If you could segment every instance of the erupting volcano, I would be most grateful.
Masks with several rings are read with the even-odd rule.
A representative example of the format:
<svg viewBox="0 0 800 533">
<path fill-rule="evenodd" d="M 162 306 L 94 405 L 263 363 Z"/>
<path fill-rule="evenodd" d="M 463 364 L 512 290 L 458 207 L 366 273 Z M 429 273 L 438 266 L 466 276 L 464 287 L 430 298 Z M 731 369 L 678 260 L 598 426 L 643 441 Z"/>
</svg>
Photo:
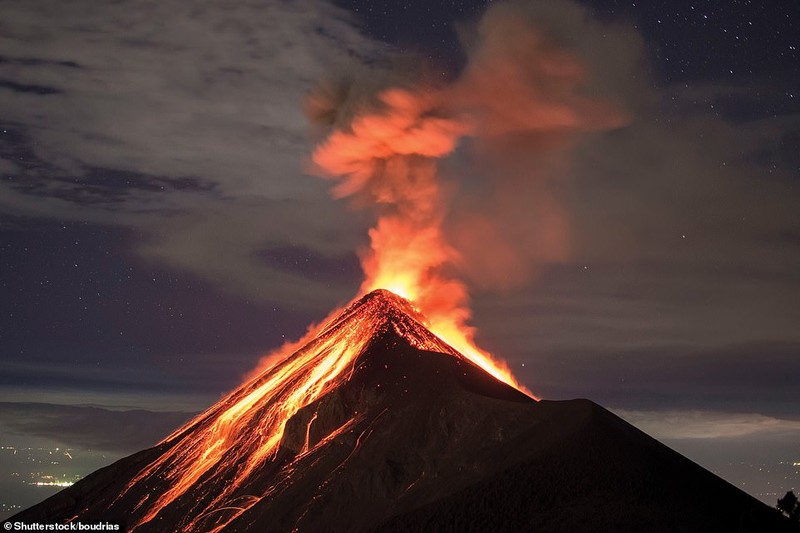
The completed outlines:
<svg viewBox="0 0 800 533">
<path fill-rule="evenodd" d="M 365 276 L 357 299 L 266 359 L 243 385 L 156 445 L 97 472 L 12 519 L 22 521 L 124 520 L 131 531 L 251 532 L 492 531 L 780 531 L 789 526 L 772 510 L 587 400 L 543 401 L 524 388 L 503 364 L 473 343 L 467 284 L 510 288 L 543 264 L 563 261 L 567 254 L 566 221 L 556 182 L 563 156 L 581 133 L 619 127 L 626 119 L 616 106 L 583 94 L 587 73 L 581 61 L 545 32 L 537 32 L 507 4 L 487 11 L 464 71 L 452 83 L 383 85 L 362 98 L 364 92 L 345 84 L 323 85 L 308 98 L 309 118 L 325 132 L 311 157 L 314 171 L 335 182 L 334 195 L 376 215 L 367 245 L 359 252 Z M 457 186 L 440 175 L 439 160 L 455 153 L 460 141 L 467 137 L 493 158 L 487 176 L 473 175 L 473 194 L 452 199 Z"/>
<path fill-rule="evenodd" d="M 161 442 L 158 455 L 122 486 L 113 501 L 101 503 L 109 513 L 124 509 L 124 515 L 135 530 L 163 529 L 168 516 L 170 528 L 204 531 L 221 529 L 261 502 L 279 501 L 282 493 L 290 491 L 301 471 L 321 461 L 330 467 L 330 460 L 338 455 L 323 450 L 344 450 L 342 443 L 349 442 L 348 456 L 354 455 L 368 438 L 379 418 L 385 416 L 391 407 L 383 393 L 393 394 L 401 384 L 396 368 L 403 368 L 402 381 L 406 382 L 401 397 L 416 389 L 412 375 L 425 370 L 408 367 L 407 361 L 388 359 L 385 352 L 402 350 L 428 357 L 453 359 L 446 363 L 434 362 L 431 371 L 441 375 L 444 368 L 455 363 L 464 377 L 477 372 L 470 358 L 459 353 L 422 325 L 425 320 L 409 302 L 388 291 L 377 289 L 346 308 L 337 316 L 321 326 L 311 340 L 286 359 L 269 368 Z M 526 401 L 534 401 L 511 387 L 504 394 Z M 346 465 L 346 458 L 326 475 L 326 479 Z M 89 507 L 76 515 L 98 511 L 97 507 Z M 374 404 L 385 405 L 379 411 Z M 366 356 L 377 351 L 380 355 Z"/>
<path fill-rule="evenodd" d="M 785 523 L 770 509 L 589 401 L 540 402 L 499 380 L 432 333 L 411 303 L 387 290 L 376 290 L 362 297 L 319 328 L 316 335 L 287 358 L 265 370 L 154 447 L 118 461 L 11 519 L 21 521 L 124 520 L 132 531 L 262 532 L 383 531 L 576 531 L 633 530 L 646 524 L 653 531 L 706 530 L 749 531 L 782 531 Z"/>
</svg>

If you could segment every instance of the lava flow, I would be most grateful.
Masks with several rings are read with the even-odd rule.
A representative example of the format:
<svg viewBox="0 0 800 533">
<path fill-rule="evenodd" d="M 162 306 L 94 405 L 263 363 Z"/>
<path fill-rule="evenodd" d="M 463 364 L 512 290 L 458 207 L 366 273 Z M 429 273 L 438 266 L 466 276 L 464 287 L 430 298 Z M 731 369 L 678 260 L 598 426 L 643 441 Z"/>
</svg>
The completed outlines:
<svg viewBox="0 0 800 533">
<path fill-rule="evenodd" d="M 304 346 L 247 383 L 162 441 L 161 445 L 169 447 L 159 458 L 142 469 L 117 499 L 122 498 L 133 486 L 153 480 L 168 488 L 159 495 L 145 496 L 133 510 L 138 517 L 131 530 L 157 519 L 160 512 L 190 492 L 206 510 L 185 527 L 189 530 L 199 529 L 197 521 L 214 524 L 213 532 L 219 530 L 264 497 L 268 497 L 273 488 L 269 488 L 258 498 L 237 499 L 233 492 L 241 489 L 256 470 L 265 466 L 278 452 L 287 422 L 302 408 L 320 398 L 350 377 L 368 343 L 390 327 L 416 349 L 450 354 L 455 357 L 466 357 L 422 326 L 426 319 L 409 302 L 386 290 L 377 290 L 353 303 L 306 336 Z M 307 454 L 347 429 L 346 424 L 309 450 L 308 440 L 300 455 Z"/>
</svg>

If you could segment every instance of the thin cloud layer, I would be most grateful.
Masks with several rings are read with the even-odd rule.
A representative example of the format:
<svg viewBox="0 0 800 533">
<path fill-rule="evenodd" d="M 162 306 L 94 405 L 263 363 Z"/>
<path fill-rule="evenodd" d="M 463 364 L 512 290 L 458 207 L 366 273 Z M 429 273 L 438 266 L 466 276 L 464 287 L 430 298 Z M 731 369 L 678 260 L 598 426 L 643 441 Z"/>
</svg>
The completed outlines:
<svg viewBox="0 0 800 533">
<path fill-rule="evenodd" d="M 732 413 L 708 411 L 638 411 L 616 410 L 616 414 L 655 438 L 662 439 L 710 439 L 754 436 L 759 434 L 787 432 L 800 433 L 800 421 L 775 418 L 755 413 Z"/>
<path fill-rule="evenodd" d="M 176 412 L 160 412 L 141 410 L 111 410 L 90 406 L 57 405 L 41 403 L 0 403 L 0 426 L 12 434 L 47 438 L 65 445 L 92 450 L 130 453 L 151 447 L 191 417 L 194 413 Z"/>
</svg>

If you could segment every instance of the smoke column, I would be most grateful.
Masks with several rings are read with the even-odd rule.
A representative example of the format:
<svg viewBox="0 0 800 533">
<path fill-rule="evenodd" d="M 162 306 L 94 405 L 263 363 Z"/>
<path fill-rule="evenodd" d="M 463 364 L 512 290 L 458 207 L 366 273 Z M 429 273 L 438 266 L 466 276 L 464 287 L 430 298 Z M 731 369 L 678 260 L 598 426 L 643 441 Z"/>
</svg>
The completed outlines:
<svg viewBox="0 0 800 533">
<path fill-rule="evenodd" d="M 485 288 L 507 288 L 525 281 L 543 264 L 565 260 L 568 253 L 567 221 L 559 195 L 559 176 L 578 133 L 621 126 L 625 120 L 613 105 L 582 94 L 588 74 L 580 59 L 560 45 L 558 38 L 536 27 L 537 10 L 526 4 L 502 3 L 491 6 L 477 27 L 466 66 L 456 81 L 440 87 L 412 79 L 375 91 L 354 81 L 347 85 L 322 85 L 309 96 L 307 108 L 312 123 L 332 127 L 313 153 L 312 160 L 319 174 L 334 181 L 333 193 L 336 198 L 352 198 L 355 206 L 375 212 L 378 220 L 369 231 L 370 246 L 359 254 L 365 275 L 361 293 L 384 287 L 413 301 L 430 322 L 429 327 L 461 352 L 489 358 L 472 343 L 473 329 L 466 325 L 470 315 L 466 280 Z M 474 166 L 484 171 L 477 194 L 444 179 L 438 168 L 440 160 L 452 155 L 463 139 L 469 139 Z"/>
</svg>

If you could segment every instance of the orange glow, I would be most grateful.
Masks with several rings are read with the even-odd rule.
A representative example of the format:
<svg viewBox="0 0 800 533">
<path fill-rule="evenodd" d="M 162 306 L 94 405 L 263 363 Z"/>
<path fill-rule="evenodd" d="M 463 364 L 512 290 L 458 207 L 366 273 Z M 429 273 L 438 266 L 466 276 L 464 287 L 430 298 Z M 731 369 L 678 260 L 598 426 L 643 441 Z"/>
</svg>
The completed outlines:
<svg viewBox="0 0 800 533">
<path fill-rule="evenodd" d="M 362 294 L 381 287 L 412 301 L 427 319 L 427 328 L 495 377 L 531 395 L 513 376 L 506 366 L 476 346 L 473 340 L 474 330 L 467 325 L 470 314 L 467 287 L 451 273 L 459 261 L 458 253 L 447 243 L 442 228 L 447 202 L 437 170 L 436 160 L 453 152 L 459 138 L 472 130 L 469 121 L 456 116 L 445 116 L 440 113 L 442 95 L 434 91 L 409 91 L 390 89 L 380 95 L 381 108 L 355 117 L 347 130 L 336 130 L 314 151 L 313 160 L 324 175 L 338 180 L 334 193 L 340 197 L 354 196 L 359 202 L 377 208 L 380 213 L 376 226 L 369 231 L 370 247 L 361 256 L 365 277 L 361 290 Z"/>
<path fill-rule="evenodd" d="M 142 499 L 134 510 L 131 531 L 157 518 L 161 511 L 183 497 L 193 501 L 206 497 L 211 501 L 202 503 L 204 511 L 186 515 L 195 517 L 182 526 L 183 530 L 217 531 L 275 490 L 278 485 L 291 477 L 293 465 L 302 458 L 318 451 L 357 423 L 358 417 L 351 419 L 313 445 L 310 441 L 310 429 L 316 419 L 314 414 L 304 430 L 304 442 L 275 485 L 259 496 L 237 497 L 234 493 L 245 485 L 250 475 L 274 458 L 280 447 L 288 420 L 300 410 L 350 378 L 359 357 L 373 338 L 390 328 L 416 348 L 461 356 L 450 346 L 428 332 L 422 324 L 424 318 L 406 301 L 386 291 L 377 291 L 367 298 L 336 312 L 318 328 L 309 331 L 301 341 L 302 347 L 294 352 L 297 343 L 288 344 L 273 355 L 284 355 L 283 360 L 270 367 L 162 441 L 167 450 L 138 473 L 118 499 L 137 484 L 155 480 L 170 486 L 162 495 Z"/>
</svg>

